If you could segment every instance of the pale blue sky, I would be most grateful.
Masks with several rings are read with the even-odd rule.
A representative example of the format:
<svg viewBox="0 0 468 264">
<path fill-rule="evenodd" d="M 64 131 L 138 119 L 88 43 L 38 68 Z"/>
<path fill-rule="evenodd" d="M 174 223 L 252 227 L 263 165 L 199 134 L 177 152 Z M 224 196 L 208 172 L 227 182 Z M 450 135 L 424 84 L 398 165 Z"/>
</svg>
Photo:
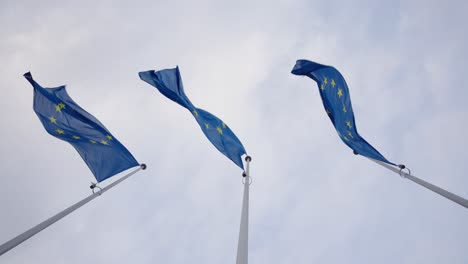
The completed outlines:
<svg viewBox="0 0 468 264">
<path fill-rule="evenodd" d="M 307 59 L 334 66 L 344 75 L 349 86 L 359 133 L 390 160 L 407 164 L 415 175 L 468 198 L 468 136 L 468 112 L 466 83 L 468 4 L 463 1 L 267 1 L 207 1 L 192 1 L 79 1 L 1 1 L 0 6 L 0 57 L 4 66 L 0 68 L 2 128 L 0 132 L 1 177 L 0 208 L 1 212 L 0 244 L 88 195 L 90 182 L 95 179 L 72 146 L 47 135 L 32 109 L 32 88 L 21 75 L 30 70 L 40 84 L 51 87 L 66 84 L 71 97 L 100 120 L 148 168 L 0 258 L 0 263 L 214 263 L 235 263 L 242 194 L 241 171 L 210 144 L 187 111 L 165 98 L 155 89 L 138 79 L 138 71 L 169 68 L 179 65 L 187 94 L 193 102 L 224 120 L 238 136 L 253 159 L 251 170 L 254 181 L 251 187 L 250 263 L 467 263 L 468 211 L 352 153 L 339 139 L 323 110 L 315 82 L 289 74 L 297 59 Z"/>
</svg>

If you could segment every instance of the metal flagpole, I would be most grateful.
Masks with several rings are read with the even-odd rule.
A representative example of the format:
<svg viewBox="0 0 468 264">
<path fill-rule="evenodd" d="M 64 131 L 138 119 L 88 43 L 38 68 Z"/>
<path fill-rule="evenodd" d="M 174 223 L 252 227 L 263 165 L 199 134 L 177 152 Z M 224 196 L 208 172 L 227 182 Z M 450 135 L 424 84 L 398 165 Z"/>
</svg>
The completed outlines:
<svg viewBox="0 0 468 264">
<path fill-rule="evenodd" d="M 84 205 L 112 188 L 137 172 L 141 170 L 146 170 L 146 164 L 141 164 L 138 168 L 114 182 L 103 188 L 102 189 L 94 184 L 89 187 L 93 190 L 93 194 L 80 201 L 64 210 L 21 234 L 10 240 L 0 246 L 0 256 L 12 249 L 20 244 L 38 233 L 61 219 Z M 95 188 L 101 189 L 98 191 L 94 191 Z"/>
<path fill-rule="evenodd" d="M 464 198 L 443 189 L 430 183 L 411 175 L 409 168 L 407 173 L 402 170 L 407 169 L 404 165 L 398 165 L 399 169 L 392 166 L 386 163 L 376 160 L 369 158 L 369 159 L 386 168 L 394 172 L 399 174 L 402 178 L 406 178 L 444 197 L 456 203 L 457 203 L 466 208 L 468 208 L 468 200 L 464 199 Z"/>
<path fill-rule="evenodd" d="M 250 156 L 245 156 L 246 165 L 246 169 L 243 175 L 244 190 L 242 207 L 240 228 L 239 235 L 237 254 L 236 264 L 248 264 L 248 225 L 249 203 L 249 188 L 251 181 L 249 170 L 249 165 L 252 160 Z"/>
</svg>

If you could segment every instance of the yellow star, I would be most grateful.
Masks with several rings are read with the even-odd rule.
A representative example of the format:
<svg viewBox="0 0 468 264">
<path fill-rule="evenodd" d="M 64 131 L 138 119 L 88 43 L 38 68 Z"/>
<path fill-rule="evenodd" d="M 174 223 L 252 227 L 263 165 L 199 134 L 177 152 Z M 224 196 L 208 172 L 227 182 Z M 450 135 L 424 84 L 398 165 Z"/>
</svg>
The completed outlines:
<svg viewBox="0 0 468 264">
<path fill-rule="evenodd" d="M 325 76 L 323 83 L 326 85 L 328 82 L 327 76 L 326 78 Z"/>
<path fill-rule="evenodd" d="M 349 140 L 346 136 L 342 137 L 347 141 L 349 141 Z"/>
<path fill-rule="evenodd" d="M 342 89 L 338 89 L 337 95 L 341 98 L 343 95 Z"/>
<path fill-rule="evenodd" d="M 325 89 L 325 85 L 322 83 L 320 87 L 320 88 L 323 92 Z"/>
<path fill-rule="evenodd" d="M 226 128 L 226 125 L 223 121 L 222 123 L 222 127 L 225 128 Z"/>
<path fill-rule="evenodd" d="M 346 124 L 351 130 L 352 126 L 350 121 L 346 121 Z"/>
<path fill-rule="evenodd" d="M 56 132 L 60 135 L 65 134 L 65 132 L 63 130 L 59 129 L 57 129 Z"/>
<path fill-rule="evenodd" d="M 89 140 L 92 144 L 96 144 L 97 142 L 94 140 Z"/>
<path fill-rule="evenodd" d="M 77 140 L 81 138 L 78 136 L 73 136 L 73 138 Z"/>
<path fill-rule="evenodd" d="M 113 140 L 112 136 L 108 135 L 106 136 L 108 140 Z"/>
<path fill-rule="evenodd" d="M 349 130 L 348 132 L 348 136 L 351 138 L 353 138 L 352 134 Z"/>
<path fill-rule="evenodd" d="M 103 140 L 101 140 L 100 143 L 104 145 L 109 145 L 107 141 Z"/>
<path fill-rule="evenodd" d="M 55 105 L 55 109 L 57 112 L 61 112 L 61 109 L 59 105 Z"/>
<path fill-rule="evenodd" d="M 223 130 L 219 127 L 216 128 L 220 135 L 221 134 L 222 135 L 223 134 Z"/>
<path fill-rule="evenodd" d="M 209 129 L 209 125 L 210 124 L 206 123 L 205 124 L 206 129 Z"/>
<path fill-rule="evenodd" d="M 58 105 L 60 109 L 64 109 L 65 108 L 65 104 L 63 104 L 62 102 L 58 104 Z"/>
<path fill-rule="evenodd" d="M 331 81 L 332 88 L 333 86 L 334 88 L 336 84 L 333 78 Z"/>
<path fill-rule="evenodd" d="M 327 109 L 325 109 L 326 113 L 329 115 L 332 113 Z"/>
<path fill-rule="evenodd" d="M 193 110 L 193 114 L 198 117 L 199 114 L 198 113 L 196 110 Z"/>
<path fill-rule="evenodd" d="M 52 116 L 50 117 L 49 118 L 51 122 L 52 123 L 56 124 L 56 119 Z"/>
<path fill-rule="evenodd" d="M 344 113 L 347 113 L 347 110 L 345 105 L 343 105 L 343 109 L 342 109 Z"/>
</svg>

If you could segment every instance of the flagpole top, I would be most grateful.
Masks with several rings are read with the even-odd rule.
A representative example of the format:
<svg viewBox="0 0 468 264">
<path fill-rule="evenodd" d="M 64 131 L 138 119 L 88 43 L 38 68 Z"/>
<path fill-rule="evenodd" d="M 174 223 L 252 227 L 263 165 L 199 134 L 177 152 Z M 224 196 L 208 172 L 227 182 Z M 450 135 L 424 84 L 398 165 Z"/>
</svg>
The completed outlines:
<svg viewBox="0 0 468 264">
<path fill-rule="evenodd" d="M 140 167 L 143 171 L 144 170 L 147 168 L 147 165 L 143 163 L 140 165 Z"/>
</svg>

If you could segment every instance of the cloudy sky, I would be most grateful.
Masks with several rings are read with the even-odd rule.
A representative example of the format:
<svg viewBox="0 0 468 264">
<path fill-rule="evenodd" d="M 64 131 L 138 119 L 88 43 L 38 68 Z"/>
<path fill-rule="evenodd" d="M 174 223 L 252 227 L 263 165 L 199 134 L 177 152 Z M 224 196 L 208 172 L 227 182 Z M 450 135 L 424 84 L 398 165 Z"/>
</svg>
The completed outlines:
<svg viewBox="0 0 468 264">
<path fill-rule="evenodd" d="M 2 0 L 0 4 L 0 77 L 1 96 L 0 163 L 2 170 L 0 181 L 0 243 L 6 241 L 90 194 L 89 183 L 95 179 L 72 146 L 47 134 L 32 109 L 32 88 L 21 75 L 29 70 L 42 86 L 55 87 L 66 83 L 69 96 L 99 119 L 148 168 L 1 257 L 0 263 L 235 263 L 242 195 L 241 170 L 209 143 L 188 111 L 166 99 L 154 88 L 139 80 L 138 71 L 175 67 L 179 65 L 187 94 L 194 104 L 220 117 L 233 129 L 253 159 L 251 166 L 250 263 L 468 263 L 468 215 L 467 210 L 351 152 L 340 140 L 323 110 L 316 85 L 312 80 L 289 74 L 297 59 L 307 59 L 334 66 L 340 70 L 348 82 L 359 132 L 390 161 L 407 164 L 414 175 L 468 198 L 468 123 L 467 86 L 464 79 L 468 57 L 468 4 L 464 1 L 342 1 L 328 0 L 242 1 L 69 1 L 32 1 Z"/>
</svg>

